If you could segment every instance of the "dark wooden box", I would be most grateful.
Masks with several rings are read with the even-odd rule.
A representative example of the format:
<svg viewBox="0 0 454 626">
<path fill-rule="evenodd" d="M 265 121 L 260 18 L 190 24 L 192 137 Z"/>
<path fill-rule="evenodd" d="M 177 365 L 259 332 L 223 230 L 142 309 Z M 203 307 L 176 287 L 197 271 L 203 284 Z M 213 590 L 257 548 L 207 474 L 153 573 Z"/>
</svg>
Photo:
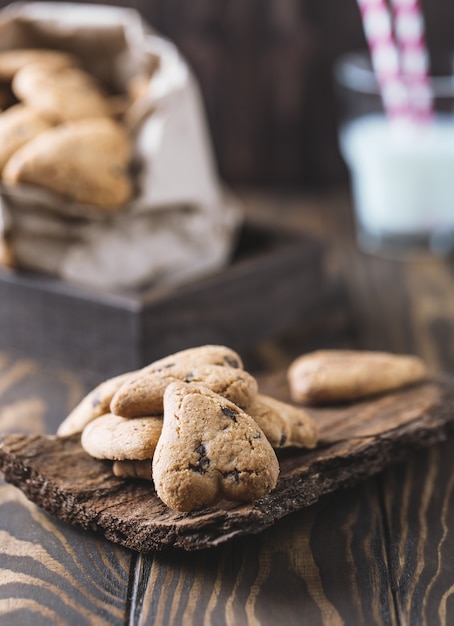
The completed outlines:
<svg viewBox="0 0 454 626">
<path fill-rule="evenodd" d="M 138 293 L 114 293 L 96 291 L 33 274 L 0 270 L 0 348 L 104 377 L 140 367 L 161 356 L 184 348 L 207 343 L 222 343 L 240 351 L 320 314 L 324 293 L 323 250 L 320 243 L 301 234 L 268 225 L 247 222 L 243 227 L 234 257 L 228 268 L 211 276 L 177 288 L 167 289 L 152 288 Z"/>
</svg>

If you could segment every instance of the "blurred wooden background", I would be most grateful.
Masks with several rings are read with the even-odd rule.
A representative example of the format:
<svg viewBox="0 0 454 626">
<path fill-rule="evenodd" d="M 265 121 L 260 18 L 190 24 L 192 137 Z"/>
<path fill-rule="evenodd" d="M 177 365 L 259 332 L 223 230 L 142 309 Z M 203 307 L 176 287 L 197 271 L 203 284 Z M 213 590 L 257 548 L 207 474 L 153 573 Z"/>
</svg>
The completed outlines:
<svg viewBox="0 0 454 626">
<path fill-rule="evenodd" d="M 231 184 L 307 188 L 335 186 L 346 179 L 346 171 L 338 152 L 336 133 L 336 111 L 332 77 L 333 61 L 343 52 L 365 47 L 356 0 L 185 0 L 112 0 L 112 4 L 137 8 L 148 22 L 178 45 L 194 70 L 202 89 L 221 174 Z M 446 0 L 423 0 L 425 16 L 430 50 L 454 47 L 454 3 Z M 9 4 L 0 0 L 0 7 Z"/>
</svg>

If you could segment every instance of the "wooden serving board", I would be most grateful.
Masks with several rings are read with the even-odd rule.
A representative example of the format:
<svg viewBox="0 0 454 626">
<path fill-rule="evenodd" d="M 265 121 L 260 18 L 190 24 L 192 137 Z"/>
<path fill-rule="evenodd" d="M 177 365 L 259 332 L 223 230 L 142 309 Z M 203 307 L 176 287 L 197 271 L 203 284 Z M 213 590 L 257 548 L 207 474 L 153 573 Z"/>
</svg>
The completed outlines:
<svg viewBox="0 0 454 626">
<path fill-rule="evenodd" d="M 258 532 L 273 524 L 277 519 L 317 501 L 321 496 L 339 488 L 349 486 L 381 470 L 390 463 L 403 458 L 409 451 L 443 440 L 454 426 L 454 380 L 445 378 L 427 382 L 395 392 L 342 406 L 308 410 L 319 424 L 320 440 L 318 447 L 313 451 L 289 450 L 279 451 L 280 477 L 276 489 L 266 497 L 252 504 L 241 505 L 225 502 L 200 512 L 180 513 L 168 509 L 156 496 L 151 483 L 144 481 L 129 481 L 113 477 L 109 463 L 91 458 L 81 448 L 78 437 L 60 438 L 38 435 L 4 434 L 0 436 L 0 467 L 7 481 L 19 487 L 29 499 L 50 513 L 65 521 L 103 534 L 109 540 L 140 552 L 159 550 L 172 546 L 192 550 L 216 546 L 236 536 Z M 284 374 L 259 379 L 260 391 L 288 401 Z"/>
</svg>

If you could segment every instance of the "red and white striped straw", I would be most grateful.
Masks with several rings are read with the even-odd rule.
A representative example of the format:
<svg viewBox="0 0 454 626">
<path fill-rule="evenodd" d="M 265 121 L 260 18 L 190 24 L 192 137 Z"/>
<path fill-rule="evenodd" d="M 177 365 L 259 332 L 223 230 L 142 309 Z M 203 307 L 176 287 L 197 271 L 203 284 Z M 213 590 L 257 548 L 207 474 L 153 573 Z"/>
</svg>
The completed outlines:
<svg viewBox="0 0 454 626">
<path fill-rule="evenodd" d="M 406 85 L 413 119 L 418 122 L 431 120 L 432 116 L 432 103 L 433 97 L 429 77 L 429 60 L 425 38 L 425 32 L 424 21 L 419 0 L 392 0 L 393 4 L 396 37 L 400 52 L 400 64 L 404 81 Z"/>
<path fill-rule="evenodd" d="M 424 21 L 419 0 L 392 0 L 393 12 L 392 14 L 385 0 L 357 0 L 362 17 L 364 30 L 370 51 L 374 70 L 378 81 L 386 113 L 391 118 L 409 118 L 419 123 L 430 120 L 432 116 L 433 98 L 429 76 L 429 59 L 425 40 Z"/>
<path fill-rule="evenodd" d="M 363 25 L 370 52 L 373 67 L 379 86 L 386 114 L 392 119 L 409 117 L 410 111 L 407 91 L 403 82 L 401 73 L 398 48 L 394 39 L 391 15 L 385 0 L 357 0 L 362 17 Z"/>
</svg>

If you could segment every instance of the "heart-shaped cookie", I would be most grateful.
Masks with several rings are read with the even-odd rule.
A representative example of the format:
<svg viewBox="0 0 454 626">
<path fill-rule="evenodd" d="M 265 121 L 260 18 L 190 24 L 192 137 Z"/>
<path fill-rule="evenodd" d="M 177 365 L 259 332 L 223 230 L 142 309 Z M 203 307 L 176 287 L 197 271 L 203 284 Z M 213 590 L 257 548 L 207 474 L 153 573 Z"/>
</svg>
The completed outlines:
<svg viewBox="0 0 454 626">
<path fill-rule="evenodd" d="M 74 201 L 90 204 L 106 209 L 115 209 L 121 207 L 132 197 L 132 185 L 128 169 L 128 165 L 131 148 L 129 138 L 121 125 L 108 118 L 84 120 L 63 124 L 42 132 L 14 153 L 3 168 L 3 180 L 9 184 L 28 183 L 43 187 Z"/>
<path fill-rule="evenodd" d="M 141 374 L 136 378 L 129 379 L 120 387 L 113 397 L 110 407 L 114 414 L 132 418 L 149 415 L 163 415 L 163 397 L 166 387 L 171 383 L 177 381 L 198 383 L 228 399 L 244 409 L 248 407 L 257 394 L 257 383 L 254 377 L 245 371 L 224 366 L 216 365 L 205 365 L 193 367 L 184 363 L 177 364 L 145 374 Z"/>
<path fill-rule="evenodd" d="M 219 395 L 201 386 L 192 383 L 174 382 L 167 387 L 164 396 L 164 416 L 162 432 L 153 457 L 153 478 L 158 496 L 171 508 L 182 511 L 190 511 L 210 506 L 221 499 L 243 502 L 253 501 L 266 495 L 276 486 L 279 472 L 279 463 L 272 447 L 254 420 L 237 406 Z"/>
<path fill-rule="evenodd" d="M 290 365 L 287 374 L 292 401 L 308 404 L 320 404 L 350 401 L 399 388 L 423 380 L 427 375 L 427 367 L 421 358 L 411 355 L 405 355 L 376 351 L 334 350 L 320 350 L 297 357 Z"/>
<path fill-rule="evenodd" d="M 183 364 L 193 367 L 203 365 L 217 365 L 243 369 L 243 363 L 241 357 L 237 352 L 226 346 L 213 344 L 208 344 L 185 349 L 157 360 L 144 367 L 141 373 L 147 373 L 157 371 L 178 364 Z"/>
</svg>

